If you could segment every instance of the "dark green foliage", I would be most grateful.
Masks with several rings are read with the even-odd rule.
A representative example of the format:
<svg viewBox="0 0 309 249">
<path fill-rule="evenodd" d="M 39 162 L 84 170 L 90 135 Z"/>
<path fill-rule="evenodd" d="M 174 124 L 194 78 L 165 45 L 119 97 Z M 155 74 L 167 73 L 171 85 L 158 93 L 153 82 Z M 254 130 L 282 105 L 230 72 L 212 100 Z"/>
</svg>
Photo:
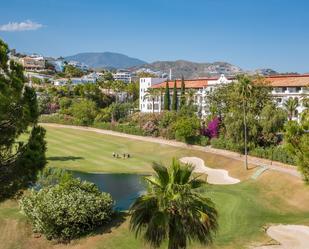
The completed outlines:
<svg viewBox="0 0 309 249">
<path fill-rule="evenodd" d="M 46 143 L 44 140 L 45 134 L 45 130 L 41 127 L 37 126 L 32 128 L 30 136 L 28 142 L 18 147 L 18 152 L 8 161 L 6 161 L 6 164 L 1 166 L 0 183 L 0 201 L 9 198 L 15 194 L 19 190 L 23 188 L 27 187 L 35 182 L 37 177 L 37 173 L 42 170 L 46 163 L 45 153 L 46 149 Z"/>
<path fill-rule="evenodd" d="M 84 72 L 82 70 L 71 65 L 66 65 L 64 69 L 64 72 L 65 76 L 70 78 L 71 77 L 79 77 L 83 76 Z"/>
<path fill-rule="evenodd" d="M 30 194 L 23 197 L 20 202 L 21 209 L 31 223 L 34 231 L 44 234 L 47 239 L 54 239 L 62 242 L 66 242 L 92 231 L 96 228 L 110 221 L 112 215 L 113 201 L 110 195 L 102 192 L 92 183 L 68 177 L 56 185 L 43 188 L 37 192 L 33 190 Z"/>
<path fill-rule="evenodd" d="M 99 122 L 94 124 L 94 127 L 102 129 L 111 130 L 124 133 L 135 135 L 139 135 L 141 136 L 145 135 L 143 130 L 140 128 L 136 126 L 128 124 L 116 124 L 109 123 Z"/>
<path fill-rule="evenodd" d="M 27 186 L 35 180 L 38 170 L 42 169 L 46 163 L 45 158 L 45 144 L 44 139 L 45 131 L 43 128 L 36 126 L 39 113 L 35 90 L 25 85 L 25 80 L 22 66 L 13 61 L 8 61 L 8 46 L 0 39 L 0 135 L 0 201 L 13 195 L 21 189 Z M 17 140 L 20 135 L 30 129 L 30 136 L 27 143 L 18 143 Z"/>
<path fill-rule="evenodd" d="M 40 187 L 41 188 L 52 186 L 53 186 L 60 183 L 61 181 L 65 181 L 69 180 L 72 176 L 72 174 L 68 171 L 64 169 L 58 168 L 53 168 L 47 167 L 49 168 L 45 168 L 38 173 L 38 175 L 36 185 Z"/>
<path fill-rule="evenodd" d="M 177 88 L 176 81 L 175 79 L 174 85 L 172 99 L 172 108 L 170 108 L 174 111 L 177 111 L 178 107 L 178 99 Z"/>
<path fill-rule="evenodd" d="M 236 152 L 242 153 L 243 151 L 243 145 L 241 144 L 236 144 L 232 141 L 229 139 L 227 139 L 223 136 L 218 137 L 220 138 L 215 138 L 211 139 L 211 145 L 213 148 L 222 149 L 230 150 Z"/>
<path fill-rule="evenodd" d="M 99 86 L 99 84 L 87 83 L 89 84 L 81 84 L 74 86 L 73 91 L 74 91 L 74 95 L 80 97 L 85 98 L 89 100 L 91 100 L 95 102 L 97 107 L 99 108 L 103 108 L 107 107 L 112 103 L 115 101 L 115 97 L 111 95 L 105 94 L 102 91 Z"/>
<path fill-rule="evenodd" d="M 212 238 L 218 227 L 217 220 L 217 212 L 212 201 L 203 194 L 202 196 L 198 190 L 207 183 L 193 176 L 193 168 L 189 165 L 181 165 L 178 161 L 173 160 L 172 165 L 168 168 L 160 164 L 155 163 L 153 167 L 156 175 L 146 178 L 149 185 L 147 193 L 139 197 L 132 205 L 130 209 L 131 218 L 130 223 L 131 230 L 135 231 L 136 236 L 142 235 L 146 242 L 150 244 L 152 247 L 157 248 L 166 240 L 168 241 L 168 249 L 183 249 L 187 248 L 188 243 L 192 241 L 197 241 L 204 245 L 208 245 L 212 242 Z"/>
<path fill-rule="evenodd" d="M 118 121 L 118 120 L 126 117 L 131 113 L 129 112 L 133 109 L 133 105 L 130 103 L 113 103 L 108 107 L 110 111 L 112 118 L 111 122 L 112 121 Z"/>
<path fill-rule="evenodd" d="M 164 98 L 164 110 L 170 110 L 170 91 L 168 81 L 166 81 L 165 93 Z"/>
<path fill-rule="evenodd" d="M 86 99 L 82 99 L 80 100 L 74 101 L 70 109 L 70 112 L 74 118 L 75 122 L 75 124 L 82 125 L 91 125 L 93 122 L 96 116 L 98 111 L 96 106 L 95 102 Z"/>
<path fill-rule="evenodd" d="M 271 88 L 260 78 L 251 78 L 242 76 L 244 77 L 240 79 L 242 83 L 233 83 L 219 87 L 209 94 L 208 99 L 208 104 L 212 114 L 221 117 L 222 123 L 221 134 L 228 143 L 228 148 L 232 147 L 234 151 L 244 152 L 244 134 L 245 126 L 246 124 L 248 148 L 253 148 L 257 146 L 263 147 L 278 144 L 277 133 L 283 130 L 283 128 L 286 116 L 284 112 L 273 104 L 271 98 Z M 230 146 L 230 142 L 235 145 Z"/>
<path fill-rule="evenodd" d="M 286 126 L 286 131 L 284 135 L 284 140 L 286 144 L 286 148 L 289 152 L 295 159 L 300 172 L 302 173 L 304 181 L 309 185 L 309 131 L 308 133 L 309 127 L 309 112 L 305 111 L 300 124 L 295 121 L 289 121 Z"/>
<path fill-rule="evenodd" d="M 56 114 L 45 115 L 41 115 L 39 119 L 39 122 L 42 123 L 56 123 L 61 124 L 74 125 L 74 119 L 73 117 L 68 115 L 55 113 Z"/>
<path fill-rule="evenodd" d="M 264 147 L 266 148 L 258 147 L 253 149 L 249 151 L 249 153 L 250 155 L 262 158 L 265 158 L 270 160 L 277 161 L 288 164 L 295 165 L 295 161 L 294 157 L 290 155 L 284 147 L 280 146 L 275 146 L 277 147 Z"/>
<path fill-rule="evenodd" d="M 195 137 L 200 134 L 198 134 L 200 129 L 200 122 L 196 116 L 191 116 L 193 117 L 182 117 L 178 119 L 174 125 L 175 132 L 175 136 L 177 140 L 182 141 L 188 143 L 194 143 Z"/>
<path fill-rule="evenodd" d="M 182 74 L 181 82 L 181 86 L 180 101 L 180 108 L 183 108 L 186 104 L 185 88 L 185 84 L 184 77 Z"/>
</svg>

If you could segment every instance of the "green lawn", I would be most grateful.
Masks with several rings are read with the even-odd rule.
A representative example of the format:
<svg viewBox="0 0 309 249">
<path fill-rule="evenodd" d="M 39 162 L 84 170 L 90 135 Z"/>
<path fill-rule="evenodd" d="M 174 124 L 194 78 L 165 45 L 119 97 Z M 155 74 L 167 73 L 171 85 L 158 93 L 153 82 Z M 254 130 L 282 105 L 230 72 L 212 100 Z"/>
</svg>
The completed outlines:
<svg viewBox="0 0 309 249">
<path fill-rule="evenodd" d="M 151 171 L 151 161 L 169 162 L 173 157 L 192 156 L 202 157 L 209 166 L 229 169 L 232 175 L 242 180 L 241 184 L 221 186 L 211 185 L 202 190 L 207 195 L 211 197 L 216 204 L 219 214 L 219 231 L 212 247 L 204 247 L 197 245 L 191 245 L 190 249 L 210 248 L 241 249 L 257 243 L 266 242 L 270 240 L 265 234 L 263 227 L 272 223 L 304 224 L 309 226 L 309 187 L 304 186 L 300 179 L 274 172 L 266 172 L 256 180 L 249 179 L 255 170 L 247 171 L 243 169 L 242 163 L 218 156 L 196 151 L 177 148 L 98 134 L 93 132 L 88 132 L 59 128 L 47 128 L 47 134 L 49 166 L 56 167 L 61 167 L 83 171 L 94 172 L 135 172 L 142 173 Z M 42 238 L 34 239 L 31 235 L 29 225 L 25 224 L 25 219 L 18 213 L 17 204 L 11 201 L 0 205 L 0 240 L 6 243 L 0 243 L 0 249 L 19 248 L 49 248 L 53 249 L 72 248 L 80 249 L 93 248 L 99 249 L 120 248 L 128 249 L 147 248 L 140 239 L 137 240 L 128 228 L 128 218 L 123 222 L 108 229 L 104 232 L 75 241 L 69 245 L 55 245 Z M 123 153 L 128 153 L 132 154 L 132 159 L 116 159 L 112 158 L 112 152 Z M 16 234 L 12 239 L 11 233 Z"/>
</svg>

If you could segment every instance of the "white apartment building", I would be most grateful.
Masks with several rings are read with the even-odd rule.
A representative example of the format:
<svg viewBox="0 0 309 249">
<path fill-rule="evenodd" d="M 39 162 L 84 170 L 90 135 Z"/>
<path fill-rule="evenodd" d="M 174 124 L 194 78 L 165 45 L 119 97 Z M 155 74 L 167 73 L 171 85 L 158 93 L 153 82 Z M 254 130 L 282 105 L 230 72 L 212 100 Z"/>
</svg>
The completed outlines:
<svg viewBox="0 0 309 249">
<path fill-rule="evenodd" d="M 157 98 L 154 103 L 154 109 L 153 107 L 153 101 L 147 96 L 147 92 L 149 88 L 158 84 L 163 83 L 167 79 L 161 78 L 140 78 L 140 85 L 139 107 L 142 113 L 143 112 L 151 112 L 154 110 L 154 112 L 161 112 L 161 101 L 160 97 Z"/>
<path fill-rule="evenodd" d="M 309 75 L 280 75 L 276 76 L 271 76 L 265 77 L 266 80 L 273 89 L 272 94 L 278 106 L 283 107 L 284 104 L 290 97 L 299 99 L 299 105 L 297 109 L 298 114 L 302 113 L 305 108 L 301 100 L 305 97 L 309 97 Z M 193 89 L 194 91 L 194 103 L 198 108 L 198 114 L 203 117 L 207 116 L 208 111 L 206 98 L 208 93 L 213 91 L 216 87 L 233 82 L 234 78 L 226 78 L 223 74 L 220 77 L 199 79 L 185 80 L 185 84 L 186 90 Z M 142 78 L 143 82 L 140 81 L 140 108 L 141 112 L 152 112 L 152 104 L 145 95 L 149 87 L 154 88 L 165 88 L 166 84 L 165 78 L 161 83 L 150 84 L 152 78 Z M 162 109 L 161 105 L 163 105 L 163 99 L 155 102 L 154 112 L 160 112 Z M 175 80 L 168 81 L 171 95 L 172 93 Z M 179 90 L 181 87 L 181 80 L 176 80 L 176 86 Z M 297 120 L 298 116 L 293 119 Z"/>
<path fill-rule="evenodd" d="M 130 71 L 126 70 L 118 70 L 117 72 L 113 74 L 114 81 L 115 80 L 117 80 L 122 81 L 126 83 L 131 83 L 132 79 L 132 76 Z"/>
</svg>

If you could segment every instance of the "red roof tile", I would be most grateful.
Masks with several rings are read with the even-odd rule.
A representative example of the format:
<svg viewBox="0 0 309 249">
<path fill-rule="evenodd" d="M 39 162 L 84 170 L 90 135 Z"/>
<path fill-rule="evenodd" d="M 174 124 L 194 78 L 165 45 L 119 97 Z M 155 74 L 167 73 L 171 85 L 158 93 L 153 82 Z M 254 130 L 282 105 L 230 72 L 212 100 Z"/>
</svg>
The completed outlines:
<svg viewBox="0 0 309 249">
<path fill-rule="evenodd" d="M 299 87 L 308 86 L 309 88 L 309 75 L 277 75 L 273 76 L 269 76 L 265 77 L 266 82 L 271 86 L 274 87 Z M 188 88 L 202 88 L 208 85 L 208 81 L 211 80 L 215 80 L 219 79 L 219 77 L 217 78 L 209 78 L 193 79 L 185 80 L 185 87 Z M 166 81 L 159 84 L 153 85 L 152 88 L 161 88 L 161 87 L 165 88 L 166 85 Z M 173 88 L 174 86 L 174 80 L 168 80 L 169 88 Z M 181 80 L 176 80 L 176 86 L 177 88 L 181 88 Z M 228 79 L 232 80 L 232 77 Z"/>
<path fill-rule="evenodd" d="M 277 76 L 269 76 L 265 78 L 266 80 L 271 86 L 276 87 L 296 87 L 309 86 L 309 75 L 279 75 Z"/>
<path fill-rule="evenodd" d="M 205 86 L 207 86 L 208 82 L 209 79 L 192 79 L 190 80 L 185 80 L 185 87 L 188 88 L 202 88 Z M 152 88 L 161 88 L 161 87 L 165 88 L 166 84 L 166 81 L 159 84 L 153 85 Z M 169 82 L 168 80 L 169 88 L 173 88 L 174 86 L 174 80 L 170 80 Z M 176 80 L 176 86 L 177 88 L 181 88 L 181 80 Z"/>
</svg>

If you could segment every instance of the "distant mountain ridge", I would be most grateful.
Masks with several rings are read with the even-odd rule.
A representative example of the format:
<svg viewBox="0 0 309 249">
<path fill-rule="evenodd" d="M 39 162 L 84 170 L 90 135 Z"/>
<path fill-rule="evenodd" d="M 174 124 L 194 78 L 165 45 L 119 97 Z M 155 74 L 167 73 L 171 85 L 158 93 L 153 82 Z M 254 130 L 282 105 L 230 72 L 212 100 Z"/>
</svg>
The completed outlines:
<svg viewBox="0 0 309 249">
<path fill-rule="evenodd" d="M 68 60 L 77 61 L 85 64 L 92 68 L 116 68 L 114 69 L 127 68 L 142 65 L 148 63 L 144 61 L 136 58 L 133 58 L 123 54 L 110 52 L 88 52 L 86 53 L 79 53 L 75 55 L 65 57 L 65 60 Z"/>
<path fill-rule="evenodd" d="M 171 69 L 173 78 L 180 78 L 182 75 L 186 78 L 193 78 L 206 77 L 217 76 L 221 74 L 225 74 L 226 76 L 230 76 L 245 72 L 239 67 L 226 62 L 201 63 L 199 63 L 183 60 L 179 60 L 175 61 L 158 61 L 148 64 L 138 66 L 133 69 L 137 70 L 142 68 L 149 69 L 155 71 L 159 71 L 168 75 Z"/>
<path fill-rule="evenodd" d="M 157 61 L 150 63 L 144 61 L 136 58 L 133 58 L 123 54 L 110 52 L 94 53 L 96 52 L 90 53 L 79 53 L 75 55 L 65 57 L 65 60 L 71 60 L 83 63 L 94 69 L 100 69 L 104 68 L 111 69 L 128 69 L 131 71 L 148 70 L 159 73 L 158 75 L 169 75 L 170 69 L 172 72 L 172 78 L 180 78 L 183 76 L 187 79 L 191 78 L 212 77 L 216 77 L 222 74 L 228 77 L 243 73 L 253 74 L 270 75 L 278 74 L 277 72 L 271 69 L 258 69 L 254 71 L 247 71 L 237 66 L 227 62 L 199 63 L 185 60 L 167 61 Z"/>
</svg>

